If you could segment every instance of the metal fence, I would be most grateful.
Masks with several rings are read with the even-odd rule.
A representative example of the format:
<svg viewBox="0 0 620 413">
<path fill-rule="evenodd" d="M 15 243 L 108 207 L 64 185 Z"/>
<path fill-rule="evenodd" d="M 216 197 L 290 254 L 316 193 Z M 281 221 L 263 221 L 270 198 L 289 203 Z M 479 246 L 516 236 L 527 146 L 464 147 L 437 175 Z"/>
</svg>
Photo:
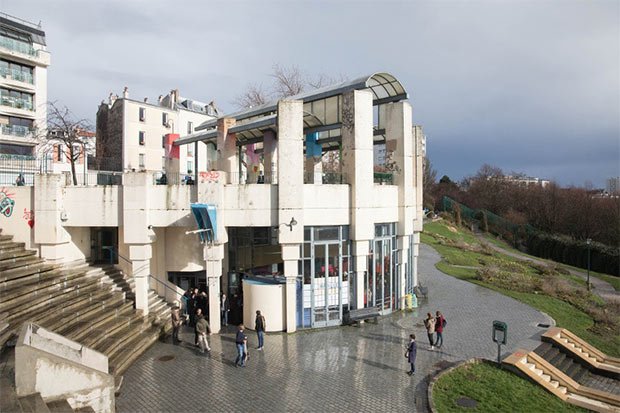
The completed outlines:
<svg viewBox="0 0 620 413">
<path fill-rule="evenodd" d="M 323 172 L 319 173 L 309 172 L 304 172 L 304 184 L 309 184 L 313 183 L 317 184 L 319 179 L 321 184 L 327 184 L 325 185 L 334 184 L 349 184 L 348 175 L 344 173 L 336 172 Z"/>
<path fill-rule="evenodd" d="M 374 183 L 376 184 L 389 185 L 393 185 L 394 183 L 394 174 L 390 172 L 391 173 L 383 172 L 374 172 L 373 177 Z"/>
</svg>

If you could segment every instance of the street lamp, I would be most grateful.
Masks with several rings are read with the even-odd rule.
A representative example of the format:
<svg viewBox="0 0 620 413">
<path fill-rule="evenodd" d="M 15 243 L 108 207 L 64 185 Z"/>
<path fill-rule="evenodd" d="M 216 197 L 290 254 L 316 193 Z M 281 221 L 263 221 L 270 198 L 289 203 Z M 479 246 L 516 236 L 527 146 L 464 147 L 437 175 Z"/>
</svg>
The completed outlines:
<svg viewBox="0 0 620 413">
<path fill-rule="evenodd" d="M 590 269 L 591 249 L 591 242 L 592 242 L 591 238 L 587 238 L 586 240 L 587 248 L 587 288 L 589 292 L 591 290 L 590 277 Z"/>
</svg>

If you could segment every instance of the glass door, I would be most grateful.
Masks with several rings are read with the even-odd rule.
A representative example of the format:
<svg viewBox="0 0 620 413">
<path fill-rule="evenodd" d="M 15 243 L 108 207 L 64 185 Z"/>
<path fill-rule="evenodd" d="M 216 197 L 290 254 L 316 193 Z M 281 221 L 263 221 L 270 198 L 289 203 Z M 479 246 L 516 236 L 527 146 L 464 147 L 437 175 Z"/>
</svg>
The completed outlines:
<svg viewBox="0 0 620 413">
<path fill-rule="evenodd" d="M 376 306 L 383 315 L 391 312 L 394 299 L 394 288 L 393 275 L 394 275 L 392 259 L 392 238 L 374 240 L 373 268 L 372 266 L 374 279 L 372 291 L 372 295 L 375 299 L 371 301 L 371 306 Z"/>
<path fill-rule="evenodd" d="M 342 284 L 340 254 L 340 243 L 317 243 L 313 245 L 314 251 L 314 256 L 312 272 L 312 327 L 320 327 L 341 324 L 342 314 L 341 283 Z"/>
</svg>

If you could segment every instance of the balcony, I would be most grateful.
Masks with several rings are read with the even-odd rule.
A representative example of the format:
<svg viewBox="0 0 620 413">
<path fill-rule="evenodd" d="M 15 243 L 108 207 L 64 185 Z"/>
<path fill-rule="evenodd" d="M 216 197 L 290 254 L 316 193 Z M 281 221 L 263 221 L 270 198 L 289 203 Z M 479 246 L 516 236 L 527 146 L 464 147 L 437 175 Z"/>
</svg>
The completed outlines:
<svg viewBox="0 0 620 413">
<path fill-rule="evenodd" d="M 0 129 L 1 133 L 5 135 L 9 135 L 21 137 L 25 137 L 33 132 L 33 129 L 24 126 L 14 125 L 2 125 Z"/>
<path fill-rule="evenodd" d="M 6 68 L 0 68 L 0 76 L 5 77 L 3 78 L 14 80 L 31 84 L 34 84 L 34 79 L 32 74 L 23 72 L 18 70 Z"/>
<path fill-rule="evenodd" d="M 24 42 L 16 40 L 2 36 L 0 36 L 0 47 L 3 47 L 13 51 L 25 54 L 32 56 L 37 56 L 37 50 L 35 50 L 33 46 Z"/>
<path fill-rule="evenodd" d="M 31 101 L 26 100 L 18 98 L 14 98 L 9 96 L 2 96 L 0 99 L 0 105 L 5 106 L 32 111 L 34 111 L 33 104 Z"/>
</svg>

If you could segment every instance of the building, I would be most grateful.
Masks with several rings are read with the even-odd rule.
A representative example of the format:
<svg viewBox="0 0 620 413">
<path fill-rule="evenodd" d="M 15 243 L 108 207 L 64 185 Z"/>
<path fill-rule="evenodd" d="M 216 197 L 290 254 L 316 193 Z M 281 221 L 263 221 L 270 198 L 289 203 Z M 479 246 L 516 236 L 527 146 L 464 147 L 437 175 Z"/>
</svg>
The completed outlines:
<svg viewBox="0 0 620 413">
<path fill-rule="evenodd" d="M 508 182 L 524 186 L 528 186 L 532 185 L 536 186 L 540 186 L 544 188 L 550 184 L 550 181 L 542 179 L 535 177 L 520 176 L 516 176 L 506 175 L 503 179 Z"/>
<path fill-rule="evenodd" d="M 15 17 L 0 13 L 0 155 L 34 156 L 36 143 L 33 133 L 36 128 L 38 134 L 44 134 L 46 129 L 47 97 L 47 68 L 50 64 L 50 55 L 46 48 L 45 33 L 40 26 Z"/>
<path fill-rule="evenodd" d="M 619 195 L 620 193 L 620 177 L 611 177 L 613 178 L 608 178 L 606 181 L 606 192 L 611 195 Z"/>
<path fill-rule="evenodd" d="M 164 158 L 166 150 L 166 135 L 185 135 L 193 133 L 195 126 L 216 117 L 217 111 L 214 104 L 206 104 L 179 96 L 178 90 L 172 90 L 168 95 L 159 97 L 156 103 L 149 103 L 147 98 L 141 101 L 129 99 L 129 91 L 126 86 L 121 98 L 111 93 L 107 102 L 102 102 L 98 109 L 96 125 L 97 132 L 96 169 L 111 171 L 164 171 L 168 173 L 191 174 L 198 169 L 207 170 L 207 164 L 194 165 L 197 160 L 201 158 L 205 162 L 214 157 L 214 148 L 209 152 L 205 145 L 197 145 L 183 148 L 174 170 L 168 169 Z"/>
<path fill-rule="evenodd" d="M 220 329 L 220 293 L 227 292 L 231 303 L 231 322 L 251 323 L 257 308 L 269 319 L 269 331 L 290 331 L 342 324 L 349 311 L 372 307 L 384 315 L 404 308 L 406 297 L 418 283 L 417 261 L 422 223 L 422 175 L 424 136 L 421 127 L 412 125 L 412 108 L 402 84 L 388 72 L 375 74 L 198 123 L 191 134 L 181 138 L 179 124 L 185 121 L 171 107 L 131 101 L 126 97 L 101 107 L 98 122 L 116 110 L 125 122 L 109 122 L 123 146 L 118 168 L 123 171 L 121 181 L 101 186 L 99 179 L 87 185 L 68 186 L 62 174 L 35 175 L 35 187 L 13 187 L 4 192 L 4 199 L 13 209 L 26 211 L 35 219 L 30 227 L 19 214 L 1 217 L 3 230 L 50 260 L 90 259 L 114 261 L 135 283 L 135 308 L 149 312 L 149 291 L 154 291 L 168 301 L 178 300 L 188 286 L 208 291 L 210 324 L 215 333 Z M 182 160 L 189 147 L 212 147 L 216 157 L 209 163 L 207 150 L 194 151 L 198 157 L 193 186 L 170 180 L 153 180 L 161 166 L 156 159 L 164 154 L 166 165 L 187 169 Z M 374 173 L 373 147 L 385 146 L 385 172 Z M 151 153 L 139 141 L 142 127 L 148 144 L 151 133 L 159 135 Z M 328 170 L 324 162 L 327 153 L 335 154 Z M 161 148 L 161 134 L 167 130 L 165 148 Z M 143 167 L 133 168 L 144 153 Z"/>
</svg>

